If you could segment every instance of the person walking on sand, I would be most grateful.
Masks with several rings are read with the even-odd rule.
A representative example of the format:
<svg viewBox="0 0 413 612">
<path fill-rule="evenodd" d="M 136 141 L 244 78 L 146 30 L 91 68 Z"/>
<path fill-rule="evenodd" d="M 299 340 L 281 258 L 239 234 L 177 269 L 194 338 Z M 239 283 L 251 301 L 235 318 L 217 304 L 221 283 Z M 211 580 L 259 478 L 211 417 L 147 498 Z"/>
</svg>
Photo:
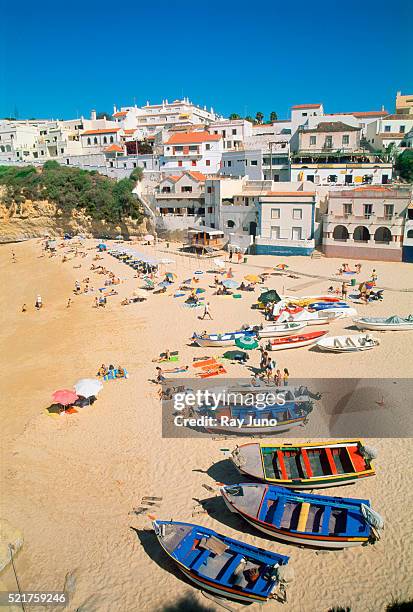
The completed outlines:
<svg viewBox="0 0 413 612">
<path fill-rule="evenodd" d="M 204 312 L 202 317 L 200 318 L 204 319 L 208 315 L 210 320 L 212 320 L 213 319 L 209 309 L 209 302 L 206 302 L 204 306 Z"/>
<path fill-rule="evenodd" d="M 361 264 L 359 263 L 355 265 L 355 269 L 357 274 L 359 274 L 361 270 Z"/>
<path fill-rule="evenodd" d="M 279 368 L 277 370 L 274 377 L 275 386 L 280 387 L 282 383 L 282 374 Z"/>
<path fill-rule="evenodd" d="M 378 277 L 377 273 L 375 269 L 373 269 L 371 277 L 371 280 L 375 283 L 377 281 Z"/>
<path fill-rule="evenodd" d="M 69 298 L 67 304 L 66 308 L 70 308 L 72 302 L 71 298 Z"/>
<path fill-rule="evenodd" d="M 284 386 L 287 386 L 288 384 L 289 376 L 289 372 L 287 368 L 284 368 L 283 375 L 283 380 Z"/>
<path fill-rule="evenodd" d="M 25 303 L 24 303 L 22 307 L 22 312 L 26 312 L 27 311 L 27 307 Z"/>
<path fill-rule="evenodd" d="M 231 249 L 229 252 L 229 260 L 230 262 L 232 261 L 233 253 Z"/>
<path fill-rule="evenodd" d="M 348 283 L 344 282 L 342 284 L 341 295 L 342 293 L 342 299 L 345 300 L 347 299 L 347 284 Z"/>
<path fill-rule="evenodd" d="M 43 304 L 42 303 L 42 299 L 40 295 L 39 294 L 36 298 L 35 306 L 37 310 L 39 310 L 41 309 Z"/>
</svg>

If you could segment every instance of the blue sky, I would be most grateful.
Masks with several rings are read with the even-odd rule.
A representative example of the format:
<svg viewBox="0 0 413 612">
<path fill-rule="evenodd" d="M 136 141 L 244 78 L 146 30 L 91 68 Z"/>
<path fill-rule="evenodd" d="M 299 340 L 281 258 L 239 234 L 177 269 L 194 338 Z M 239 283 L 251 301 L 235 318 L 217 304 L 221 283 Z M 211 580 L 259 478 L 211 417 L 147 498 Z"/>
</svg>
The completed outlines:
<svg viewBox="0 0 413 612">
<path fill-rule="evenodd" d="M 413 93 L 412 28 L 413 3 L 409 0 L 398 0 L 394 4 L 380 0 L 310 0 L 248 2 L 241 0 L 196 2 L 185 0 L 138 0 L 118 2 L 98 0 L 60 0 L 17 1 L 2 0 L 0 18 L 0 117 L 18 114 L 19 118 L 37 117 L 70 118 L 89 114 L 91 108 L 112 113 L 113 104 L 121 105 L 155 103 L 187 96 L 197 104 L 205 104 L 226 115 L 232 112 L 254 115 L 259 110 L 266 115 L 274 109 L 280 118 L 286 117 L 291 104 L 323 102 L 326 112 L 376 110 L 383 106 L 393 112 L 395 92 Z"/>
</svg>

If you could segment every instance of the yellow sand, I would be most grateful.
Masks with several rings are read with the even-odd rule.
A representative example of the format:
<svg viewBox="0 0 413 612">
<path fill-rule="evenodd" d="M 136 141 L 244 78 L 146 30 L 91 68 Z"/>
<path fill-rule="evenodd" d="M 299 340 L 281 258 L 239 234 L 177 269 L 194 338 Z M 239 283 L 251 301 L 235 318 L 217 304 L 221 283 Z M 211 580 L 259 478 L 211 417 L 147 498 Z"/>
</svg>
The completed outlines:
<svg viewBox="0 0 413 612">
<path fill-rule="evenodd" d="M 146 302 L 120 307 L 120 301 L 141 285 L 130 268 L 104 254 L 102 263 L 122 278 L 118 296 L 110 297 L 106 309 L 92 307 L 96 294 L 73 296 L 74 281 L 90 276 L 93 287 L 103 286 L 104 278 L 89 271 L 94 251 L 63 264 L 59 257 L 41 257 L 41 243 L 34 241 L 0 248 L 1 367 L 0 383 L 2 438 L 1 517 L 23 532 L 24 544 L 15 561 L 23 589 L 59 589 L 70 582 L 73 595 L 68 609 L 94 611 L 157 611 L 177 600 L 194 601 L 213 609 L 220 609 L 178 576 L 151 534 L 148 512 L 160 518 L 197 522 L 245 541 L 290 555 L 296 578 L 290 589 L 285 611 L 326 611 L 334 605 L 351 606 L 352 612 L 381 611 L 392 597 L 412 598 L 411 441 L 407 439 L 369 441 L 379 452 L 376 462 L 377 476 L 328 493 L 369 498 L 387 522 L 382 540 L 375 546 L 321 554 L 270 541 L 230 518 L 220 501 L 212 518 L 195 502 L 215 495 L 201 485 L 217 486 L 205 470 L 226 458 L 221 449 L 234 447 L 236 439 L 161 439 L 161 410 L 153 379 L 155 367 L 151 360 L 167 348 L 181 351 L 180 364 L 191 364 L 194 355 L 214 354 L 214 350 L 191 347 L 188 339 L 194 331 L 228 331 L 246 323 L 261 323 L 262 315 L 249 308 L 257 294 L 243 293 L 242 300 L 212 296 L 211 275 L 203 275 L 200 286 L 206 287 L 214 321 L 198 321 L 199 310 L 182 309 L 182 300 L 166 295 L 150 295 Z M 380 347 L 355 355 L 336 355 L 299 349 L 276 353 L 280 367 L 288 367 L 291 376 L 409 377 L 413 370 L 412 333 L 380 334 Z M 56 388 L 70 388 L 80 378 L 94 376 L 101 363 L 123 365 L 130 373 L 130 379 L 107 382 L 95 405 L 74 415 L 51 418 L 43 412 Z M 367 279 L 373 267 L 378 271 L 380 285 L 396 288 L 413 287 L 412 267 L 405 264 L 363 262 L 360 280 Z M 384 302 L 358 307 L 360 313 L 376 316 L 413 313 L 413 293 L 386 291 Z M 325 293 L 331 281 L 274 275 L 266 284 L 281 292 L 305 295 Z M 289 268 L 312 274 L 332 275 L 339 267 L 341 260 L 288 258 Z M 236 280 L 260 271 L 259 267 L 283 263 L 282 258 L 248 257 L 248 264 L 232 265 Z M 191 276 L 196 269 L 207 270 L 211 264 L 173 255 L 176 263 L 167 267 L 182 280 Z M 137 517 L 131 511 L 141 506 L 142 496 L 162 497 L 162 504 Z M 218 464 L 212 476 L 223 480 L 232 473 L 226 463 Z M 8 589 L 16 587 L 9 567 L 1 575 Z M 245 375 L 244 367 L 228 364 L 228 375 Z M 41 293 L 45 306 L 39 313 L 33 308 L 37 293 Z M 333 331 L 341 334 L 350 320 L 335 321 Z M 166 257 L 152 247 L 136 246 L 140 250 Z M 258 365 L 259 355 L 255 350 L 248 365 Z M 17 263 L 11 262 L 11 250 L 16 252 Z M 281 604 L 271 603 L 265 609 L 275 609 Z M 69 296 L 73 301 L 71 308 L 65 308 Z M 21 313 L 22 304 L 26 303 L 29 311 Z"/>
</svg>

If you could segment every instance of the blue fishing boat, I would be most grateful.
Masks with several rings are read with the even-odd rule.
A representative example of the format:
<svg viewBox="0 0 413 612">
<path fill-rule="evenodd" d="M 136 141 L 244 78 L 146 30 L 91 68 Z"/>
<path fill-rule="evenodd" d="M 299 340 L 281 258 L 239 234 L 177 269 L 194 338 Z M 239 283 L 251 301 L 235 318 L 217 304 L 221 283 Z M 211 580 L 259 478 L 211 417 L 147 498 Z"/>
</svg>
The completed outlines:
<svg viewBox="0 0 413 612">
<path fill-rule="evenodd" d="M 272 485 L 248 483 L 221 487 L 221 494 L 227 506 L 231 511 L 239 514 L 249 523 L 264 533 L 286 542 L 322 548 L 339 549 L 376 542 L 380 537 L 380 531 L 384 526 L 382 518 L 371 508 L 369 500 L 334 497 L 292 491 L 283 487 Z"/>
<path fill-rule="evenodd" d="M 205 405 L 191 408 L 192 416 L 204 418 L 207 425 L 203 426 L 207 431 L 215 433 L 228 433 L 246 435 L 282 433 L 300 425 L 306 425 L 314 404 L 310 401 L 284 401 L 284 403 L 269 404 L 264 407 L 260 404 L 255 406 L 235 405 L 219 405 L 215 408 Z"/>
<path fill-rule="evenodd" d="M 288 557 L 247 544 L 219 534 L 212 530 L 202 526 L 180 522 L 154 520 L 152 526 L 163 549 L 173 560 L 184 574 L 198 586 L 220 596 L 244 602 L 265 602 L 270 598 L 275 588 L 286 581 L 286 573 L 284 569 L 288 562 Z"/>
</svg>

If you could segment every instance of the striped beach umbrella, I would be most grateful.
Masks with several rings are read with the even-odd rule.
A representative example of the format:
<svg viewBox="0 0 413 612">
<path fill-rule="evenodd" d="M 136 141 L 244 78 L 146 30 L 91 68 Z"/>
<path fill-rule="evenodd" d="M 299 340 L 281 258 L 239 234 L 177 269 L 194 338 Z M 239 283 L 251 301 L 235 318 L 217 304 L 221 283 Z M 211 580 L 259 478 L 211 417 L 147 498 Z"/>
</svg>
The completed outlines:
<svg viewBox="0 0 413 612">
<path fill-rule="evenodd" d="M 251 350 L 257 348 L 259 345 L 258 341 L 256 340 L 255 336 L 250 335 L 246 335 L 237 339 L 236 338 L 235 343 L 237 347 L 246 350 Z"/>
</svg>

